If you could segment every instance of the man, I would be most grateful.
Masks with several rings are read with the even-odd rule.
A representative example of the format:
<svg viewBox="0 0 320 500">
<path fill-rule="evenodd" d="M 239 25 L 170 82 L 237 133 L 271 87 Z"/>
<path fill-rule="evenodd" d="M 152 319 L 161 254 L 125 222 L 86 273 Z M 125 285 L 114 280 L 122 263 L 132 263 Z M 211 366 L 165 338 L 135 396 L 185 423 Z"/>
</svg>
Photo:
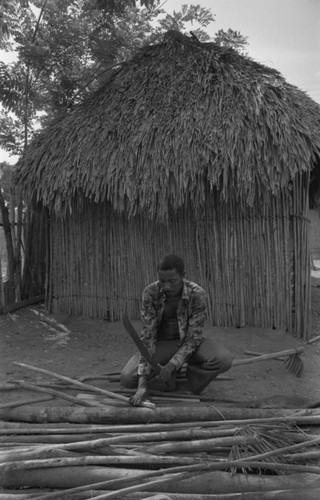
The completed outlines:
<svg viewBox="0 0 320 500">
<path fill-rule="evenodd" d="M 206 292 L 199 285 L 185 279 L 184 260 L 175 254 L 168 254 L 163 257 L 158 265 L 158 280 L 146 287 L 143 292 L 141 310 L 142 330 L 141 339 L 144 343 L 156 362 L 160 365 L 160 371 L 156 378 L 151 366 L 146 362 L 145 358 L 138 353 L 129 360 L 121 374 L 121 385 L 130 388 L 138 388 L 135 394 L 129 401 L 134 406 L 141 406 L 142 402 L 148 397 L 147 385 L 151 387 L 157 385 L 159 381 L 174 389 L 176 375 L 184 363 L 187 363 L 187 378 L 194 393 L 199 393 L 216 377 L 230 368 L 232 364 L 232 357 L 230 352 L 224 347 L 213 339 L 205 339 L 202 334 L 206 319 Z"/>
</svg>

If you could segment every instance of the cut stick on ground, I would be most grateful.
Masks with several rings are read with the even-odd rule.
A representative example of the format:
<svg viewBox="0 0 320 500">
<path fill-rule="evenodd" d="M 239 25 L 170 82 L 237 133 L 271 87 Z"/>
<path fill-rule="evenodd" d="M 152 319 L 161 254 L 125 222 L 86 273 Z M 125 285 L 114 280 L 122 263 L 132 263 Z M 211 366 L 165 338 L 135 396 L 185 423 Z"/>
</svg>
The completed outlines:
<svg viewBox="0 0 320 500">
<path fill-rule="evenodd" d="M 119 486 L 124 486 L 127 484 L 131 486 L 138 485 L 143 481 L 160 476 L 163 476 L 163 470 L 157 471 L 143 471 L 139 470 L 135 476 L 125 476 L 114 479 L 96 482 L 91 484 L 70 488 L 66 491 L 53 492 L 39 497 L 39 500 L 63 499 L 69 495 L 82 492 L 99 489 L 115 489 Z M 190 472 L 190 468 L 186 466 L 172 467 L 165 472 L 172 474 Z M 207 466 L 197 464 L 194 466 L 190 466 L 196 468 L 195 470 L 207 469 Z M 119 477 L 121 473 L 119 470 Z"/>
<path fill-rule="evenodd" d="M 262 356 L 266 355 L 266 353 L 258 352 L 257 351 L 245 350 L 244 352 L 246 355 L 259 357 Z M 284 358 L 282 357 L 276 357 L 273 359 L 280 361 L 284 361 Z"/>
<path fill-rule="evenodd" d="M 63 443 L 77 442 L 91 440 L 96 439 L 96 434 L 85 433 L 83 434 L 49 434 L 43 435 L 39 434 L 35 435 L 16 435 L 16 434 L 3 437 L 1 435 L 0 440 L 1 446 L 6 445 L 12 443 L 19 443 L 24 446 L 26 446 L 26 443 L 36 444 Z M 113 436 L 105 432 L 105 434 L 99 434 L 99 438 L 105 438 Z"/>
<path fill-rule="evenodd" d="M 18 388 L 14 383 L 10 382 L 5 382 L 7 383 L 0 384 L 0 391 L 6 391 L 17 390 Z"/>
<path fill-rule="evenodd" d="M 213 427 L 213 432 L 232 432 L 239 429 L 235 427 L 227 422 L 220 422 L 224 424 L 221 429 L 215 427 L 221 427 L 219 422 L 196 422 L 172 423 L 157 423 L 129 425 L 100 425 L 57 423 L 39 423 L 34 425 L 29 423 L 9 422 L 0 422 L 0 434 L 48 434 L 95 433 L 110 433 L 114 434 L 149 432 L 181 430 L 188 430 L 196 428 L 208 428 Z"/>
<path fill-rule="evenodd" d="M 100 394 L 106 395 L 122 401 L 126 401 L 129 405 L 129 398 L 112 392 L 95 387 L 89 384 L 86 384 L 65 376 L 46 370 L 28 365 L 22 363 L 14 362 L 12 363 L 16 365 L 32 371 L 34 371 L 45 374 L 45 375 L 59 379 L 68 382 L 73 385 L 85 389 L 89 389 L 93 392 Z M 155 406 L 152 402 L 145 401 L 143 404 L 144 407 L 149 408 L 155 408 Z"/>
<path fill-rule="evenodd" d="M 66 326 L 58 322 L 58 321 L 51 317 L 49 317 L 43 313 L 35 309 L 30 308 L 30 309 L 35 315 L 39 316 L 42 320 L 50 325 L 52 325 L 60 330 L 65 333 L 70 334 L 71 332 Z"/>
<path fill-rule="evenodd" d="M 171 439 L 184 438 L 192 439 L 195 437 L 219 437 L 232 436 L 241 429 L 241 426 L 235 427 L 228 427 L 224 426 L 221 428 L 197 428 L 190 426 L 175 429 L 174 426 L 170 426 L 153 430 L 148 428 L 150 426 L 144 426 L 143 433 L 140 428 L 135 432 L 130 432 L 133 436 L 140 435 L 155 436 L 156 440 L 158 435 L 164 435 Z M 104 437 L 113 437 L 124 434 L 128 436 L 124 429 L 122 432 L 113 432 L 113 429 L 100 432 L 90 431 L 90 425 L 87 430 L 83 429 L 73 433 L 71 429 L 61 429 L 65 432 L 59 432 L 59 429 L 52 429 L 38 430 L 33 428 L 31 429 L 20 430 L 13 429 L 0 432 L 0 436 L 9 436 L 11 439 L 20 440 L 20 437 L 42 437 L 42 436 L 50 438 L 52 436 L 57 439 L 60 438 L 62 443 L 65 437 L 68 437 L 83 441 L 88 438 L 81 439 L 82 436 L 89 436 L 89 438 L 94 438 L 95 436 Z M 309 441 L 316 438 L 316 436 L 305 438 L 302 434 L 302 439 L 294 438 L 299 442 Z M 127 438 L 130 443 L 130 436 Z"/>
<path fill-rule="evenodd" d="M 77 394 L 76 398 L 83 401 L 87 401 L 92 403 L 96 405 L 94 406 L 98 406 L 109 405 L 119 407 L 125 407 L 127 406 L 127 402 L 118 400 L 118 399 L 108 397 L 100 395 L 94 394 L 84 393 L 86 394 L 82 393 L 81 394 Z"/>
<path fill-rule="evenodd" d="M 19 381 L 17 383 L 20 387 L 37 392 L 43 392 L 41 393 L 51 394 L 51 395 L 68 401 L 81 406 L 92 407 L 97 407 L 97 406 L 101 407 L 103 405 L 98 405 L 97 403 L 93 403 L 89 401 L 85 401 L 58 391 L 52 389 L 39 387 L 37 385 L 30 383 Z"/>
<path fill-rule="evenodd" d="M 169 456 L 152 456 L 134 455 L 136 456 L 120 455 L 103 456 L 95 455 L 87 455 L 85 456 L 52 458 L 25 460 L 8 462 L 0 464 L 0 470 L 10 470 L 43 468 L 54 467 L 60 467 L 94 465 L 121 465 L 125 466 L 136 465 L 142 466 L 140 465 L 159 467 L 166 467 L 182 465 L 190 465 L 199 463 L 199 457 Z"/>
<path fill-rule="evenodd" d="M 190 429 L 192 430 L 171 431 L 152 433 L 141 433 L 135 434 L 133 433 L 97 439 L 67 443 L 52 444 L 48 445 L 44 444 L 38 445 L 39 449 L 43 450 L 47 448 L 74 451 L 95 450 L 102 447 L 122 444 L 127 445 L 130 443 L 143 443 L 176 439 L 187 439 L 196 444 L 195 438 L 206 438 L 198 445 L 203 447 L 208 446 L 206 443 L 210 442 L 210 446 L 229 446 L 242 441 L 243 436 L 230 436 L 228 433 L 226 437 L 217 437 L 210 439 L 211 436 L 216 434 L 213 431 L 213 435 L 210 430 L 204 430 Z M 31 450 L 26 446 L 20 451 L 22 457 L 24 453 L 29 453 Z M 7 458 L 10 461 L 10 454 L 8 451 Z"/>
<path fill-rule="evenodd" d="M 162 444 L 155 444 L 142 447 L 139 451 L 143 453 L 152 454 L 156 454 L 185 453 L 203 452 L 204 451 L 211 452 L 218 448 L 237 446 L 245 446 L 245 447 L 256 444 L 259 440 L 259 436 L 237 436 L 197 440 L 195 439 L 187 441 L 179 441 L 169 442 Z"/>
<path fill-rule="evenodd" d="M 120 371 L 118 372 L 114 372 L 98 374 L 94 374 L 82 376 L 76 379 L 82 382 L 84 382 L 88 380 L 106 380 L 110 382 L 120 382 L 120 377 L 121 373 Z M 234 380 L 234 377 L 224 376 L 225 375 L 220 375 L 214 380 L 217 381 L 230 381 Z M 183 370 L 181 373 L 180 370 L 177 374 L 177 380 L 186 380 L 186 370 Z"/>
<path fill-rule="evenodd" d="M 48 401 L 53 399 L 53 396 L 44 396 L 40 398 L 35 398 L 17 401 L 10 402 L 6 403 L 1 403 L 0 405 L 0 409 L 5 408 L 12 408 L 25 405 L 34 404 L 36 403 Z"/>
<path fill-rule="evenodd" d="M 77 378 L 78 381 L 83 382 L 90 380 L 105 380 L 111 382 L 120 382 L 120 376 L 110 376 L 98 375 L 95 375 L 91 376 L 84 376 Z"/>
<path fill-rule="evenodd" d="M 46 382 L 38 380 L 35 380 L 33 383 L 39 387 L 47 388 L 52 389 L 60 389 L 65 390 L 63 391 L 70 390 L 75 391 L 75 387 L 73 385 L 65 383 L 65 382 L 58 383 L 52 382 Z M 14 379 L 16 380 L 11 380 L 8 382 L 16 387 L 13 387 L 17 389 L 16 385 L 20 382 L 25 382 L 25 380 L 21 379 Z M 90 393 L 94 391 L 87 389 L 83 389 L 86 393 Z"/>
<path fill-rule="evenodd" d="M 148 390 L 149 397 L 150 396 L 151 396 L 155 399 L 159 398 L 160 399 L 164 399 L 169 402 L 182 402 L 197 403 L 201 402 L 201 399 L 193 396 L 190 394 L 191 395 L 175 392 L 168 392 L 170 393 L 160 391 Z M 125 389 L 127 390 L 121 390 L 117 392 L 119 393 L 129 395 L 134 394 L 136 390 Z"/>
<path fill-rule="evenodd" d="M 317 459 L 317 461 L 320 457 L 320 449 L 317 450 L 309 451 L 291 454 L 289 455 L 285 455 L 284 458 L 288 461 L 292 462 L 291 461 L 295 462 L 300 461 L 305 461 Z"/>
<path fill-rule="evenodd" d="M 135 491 L 141 491 L 146 490 L 151 487 L 152 488 L 160 485 L 167 484 L 171 482 L 176 482 L 187 478 L 195 474 L 193 473 L 184 472 L 176 474 L 163 474 L 162 478 L 145 482 L 142 484 L 131 486 L 125 487 L 113 492 L 110 492 L 94 497 L 98 500 L 103 500 L 115 498 L 119 497 L 119 495 L 131 493 Z"/>
<path fill-rule="evenodd" d="M 320 340 L 320 335 L 316 336 L 312 338 L 308 341 L 308 344 L 312 344 Z"/>
</svg>

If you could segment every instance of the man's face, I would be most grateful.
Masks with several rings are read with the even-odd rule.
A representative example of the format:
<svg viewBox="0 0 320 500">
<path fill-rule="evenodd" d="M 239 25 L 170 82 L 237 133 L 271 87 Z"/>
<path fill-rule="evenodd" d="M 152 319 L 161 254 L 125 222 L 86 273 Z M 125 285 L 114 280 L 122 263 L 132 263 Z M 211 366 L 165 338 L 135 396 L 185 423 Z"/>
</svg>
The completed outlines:
<svg viewBox="0 0 320 500">
<path fill-rule="evenodd" d="M 180 294 L 182 290 L 183 282 L 182 284 L 183 277 L 174 269 L 171 270 L 159 270 L 158 273 L 159 282 L 160 286 L 164 292 L 168 296 L 175 296 Z"/>
</svg>

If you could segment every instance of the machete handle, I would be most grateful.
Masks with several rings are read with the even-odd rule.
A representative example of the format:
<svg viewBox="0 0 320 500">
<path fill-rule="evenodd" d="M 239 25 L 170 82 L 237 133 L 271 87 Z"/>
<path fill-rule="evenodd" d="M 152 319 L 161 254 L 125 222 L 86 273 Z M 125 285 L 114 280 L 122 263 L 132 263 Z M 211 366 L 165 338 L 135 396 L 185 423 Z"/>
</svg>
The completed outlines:
<svg viewBox="0 0 320 500">
<path fill-rule="evenodd" d="M 126 314 L 123 314 L 122 319 L 122 323 L 126 331 L 130 336 L 140 353 L 153 368 L 157 376 L 161 370 L 161 366 L 154 360 L 146 347 L 140 338 L 134 327 Z M 176 378 L 175 373 L 168 382 L 164 382 L 170 390 L 174 390 L 176 385 Z"/>
</svg>

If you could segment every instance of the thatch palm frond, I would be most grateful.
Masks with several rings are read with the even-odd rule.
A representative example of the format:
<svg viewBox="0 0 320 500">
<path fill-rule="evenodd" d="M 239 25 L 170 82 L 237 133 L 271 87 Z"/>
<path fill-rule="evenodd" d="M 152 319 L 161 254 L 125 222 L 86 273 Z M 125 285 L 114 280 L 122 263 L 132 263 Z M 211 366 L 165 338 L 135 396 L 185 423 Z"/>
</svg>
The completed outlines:
<svg viewBox="0 0 320 500">
<path fill-rule="evenodd" d="M 222 48 L 212 43 L 202 43 L 175 32 L 168 32 L 162 43 L 142 49 L 134 58 L 115 70 L 105 85 L 60 121 L 55 121 L 33 142 L 20 163 L 16 178 L 26 195 L 60 212 L 77 193 L 97 202 L 108 199 L 116 210 L 125 210 L 130 214 L 145 211 L 152 217 L 166 218 L 170 207 L 177 208 L 190 200 L 196 208 L 203 204 L 207 188 L 219 190 L 223 199 L 233 196 L 251 206 L 256 198 L 267 192 L 276 194 L 290 182 L 298 172 L 311 170 L 313 162 L 320 152 L 320 107 L 301 91 L 287 83 L 278 72 L 257 63 L 228 48 Z"/>
</svg>

